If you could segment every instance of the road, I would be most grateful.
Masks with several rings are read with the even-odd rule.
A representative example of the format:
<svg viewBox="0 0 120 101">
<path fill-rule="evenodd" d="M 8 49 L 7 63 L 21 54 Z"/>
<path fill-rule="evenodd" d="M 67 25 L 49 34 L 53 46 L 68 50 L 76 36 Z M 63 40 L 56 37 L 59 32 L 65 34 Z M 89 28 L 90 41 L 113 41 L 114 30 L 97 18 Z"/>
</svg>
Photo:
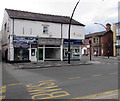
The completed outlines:
<svg viewBox="0 0 120 101">
<path fill-rule="evenodd" d="M 74 66 L 54 67 L 45 68 L 33 69 L 14 69 L 17 68 L 13 65 L 8 63 L 3 63 L 2 70 L 2 76 L 3 84 L 1 89 L 3 90 L 0 92 L 4 94 L 1 97 L 1 98 L 6 99 L 69 99 L 74 98 L 72 99 L 79 98 L 87 98 L 87 96 L 104 92 L 114 91 L 118 89 L 118 64 L 113 62 L 114 63 L 110 62 L 106 64 L 100 64 L 84 65 Z"/>
</svg>

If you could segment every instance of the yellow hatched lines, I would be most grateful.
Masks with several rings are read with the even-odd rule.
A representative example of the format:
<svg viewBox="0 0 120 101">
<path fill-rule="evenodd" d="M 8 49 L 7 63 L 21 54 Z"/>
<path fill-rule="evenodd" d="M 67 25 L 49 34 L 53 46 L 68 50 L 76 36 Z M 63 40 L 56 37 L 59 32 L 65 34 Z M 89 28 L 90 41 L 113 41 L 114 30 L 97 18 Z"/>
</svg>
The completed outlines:
<svg viewBox="0 0 120 101">
<path fill-rule="evenodd" d="M 33 100 L 40 100 L 40 99 L 53 99 L 53 98 L 57 98 L 57 97 L 64 97 L 64 96 L 67 96 L 70 95 L 70 94 L 64 91 L 57 91 L 57 92 L 45 93 L 43 94 L 43 93 L 42 94 L 34 95 L 34 96 L 32 96 L 32 98 Z M 43 97 L 44 95 L 45 97 Z M 47 98 L 46 96 L 48 96 Z M 38 98 L 36 98 L 37 96 Z M 42 96 L 42 97 L 41 96 Z M 40 98 L 39 98 L 40 97 Z"/>
<path fill-rule="evenodd" d="M 6 86 L 2 86 L 1 88 L 0 86 L 0 100 L 3 99 L 5 99 L 5 95 L 4 95 L 6 92 Z"/>
<path fill-rule="evenodd" d="M 39 81 L 37 85 L 30 84 L 26 85 L 26 86 L 28 90 L 28 91 L 32 97 L 33 100 L 48 99 L 56 98 L 61 97 L 67 96 L 70 95 L 68 92 L 62 90 L 62 88 L 59 88 L 59 86 L 55 84 L 55 80 L 47 80 L 43 81 Z"/>
<path fill-rule="evenodd" d="M 41 90 L 41 93 L 40 91 L 39 93 L 40 89 L 35 91 L 35 90 L 31 92 L 34 92 L 29 95 L 39 94 L 42 93 L 55 91 L 62 90 L 62 88 L 58 88 L 60 89 L 55 89 L 45 90 Z M 34 93 L 35 92 L 37 93 Z"/>
</svg>

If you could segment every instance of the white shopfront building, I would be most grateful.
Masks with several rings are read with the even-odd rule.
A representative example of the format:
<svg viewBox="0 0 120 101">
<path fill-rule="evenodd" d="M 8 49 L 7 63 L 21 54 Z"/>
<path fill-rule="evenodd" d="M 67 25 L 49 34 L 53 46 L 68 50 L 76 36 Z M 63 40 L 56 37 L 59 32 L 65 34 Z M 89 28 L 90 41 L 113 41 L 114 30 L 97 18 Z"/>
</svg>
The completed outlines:
<svg viewBox="0 0 120 101">
<path fill-rule="evenodd" d="M 62 60 L 67 60 L 68 42 L 68 28 L 70 19 L 69 17 L 50 15 L 44 14 L 34 13 L 23 11 L 13 10 L 9 9 L 5 9 L 4 17 L 2 27 L 2 39 L 3 57 L 4 57 L 9 61 L 38 61 L 55 60 L 59 60 L 64 61 Z M 81 49 L 82 41 L 84 38 L 84 25 L 74 20 L 72 20 L 71 31 L 71 59 L 75 60 L 76 59 L 80 59 L 81 53 Z"/>
</svg>

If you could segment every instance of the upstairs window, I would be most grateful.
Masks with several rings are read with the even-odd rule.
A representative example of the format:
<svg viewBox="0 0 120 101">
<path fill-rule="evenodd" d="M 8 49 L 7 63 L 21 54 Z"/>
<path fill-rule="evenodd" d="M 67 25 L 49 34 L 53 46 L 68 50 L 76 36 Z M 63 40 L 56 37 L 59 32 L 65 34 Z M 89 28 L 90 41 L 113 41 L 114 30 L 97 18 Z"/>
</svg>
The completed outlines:
<svg viewBox="0 0 120 101">
<path fill-rule="evenodd" d="M 96 43 L 96 39 L 94 37 L 93 39 L 93 43 Z"/>
<path fill-rule="evenodd" d="M 43 25 L 43 34 L 48 34 L 48 25 Z"/>
<path fill-rule="evenodd" d="M 96 38 L 96 43 L 99 43 L 99 38 Z"/>
<path fill-rule="evenodd" d="M 97 37 L 93 38 L 93 43 L 99 43 L 99 39 L 100 38 Z"/>
<path fill-rule="evenodd" d="M 6 31 L 7 27 L 7 23 L 5 23 L 4 26 L 4 31 Z"/>
</svg>

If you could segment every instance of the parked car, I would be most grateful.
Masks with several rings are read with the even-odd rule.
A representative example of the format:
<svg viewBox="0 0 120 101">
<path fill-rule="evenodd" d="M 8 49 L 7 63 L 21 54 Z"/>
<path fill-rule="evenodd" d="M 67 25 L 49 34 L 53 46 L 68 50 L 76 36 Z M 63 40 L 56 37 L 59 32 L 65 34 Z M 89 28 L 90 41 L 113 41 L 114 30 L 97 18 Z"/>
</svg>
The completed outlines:
<svg viewBox="0 0 120 101">
<path fill-rule="evenodd" d="M 75 52 L 74 51 L 73 56 L 79 56 L 81 54 L 79 52 Z"/>
</svg>

